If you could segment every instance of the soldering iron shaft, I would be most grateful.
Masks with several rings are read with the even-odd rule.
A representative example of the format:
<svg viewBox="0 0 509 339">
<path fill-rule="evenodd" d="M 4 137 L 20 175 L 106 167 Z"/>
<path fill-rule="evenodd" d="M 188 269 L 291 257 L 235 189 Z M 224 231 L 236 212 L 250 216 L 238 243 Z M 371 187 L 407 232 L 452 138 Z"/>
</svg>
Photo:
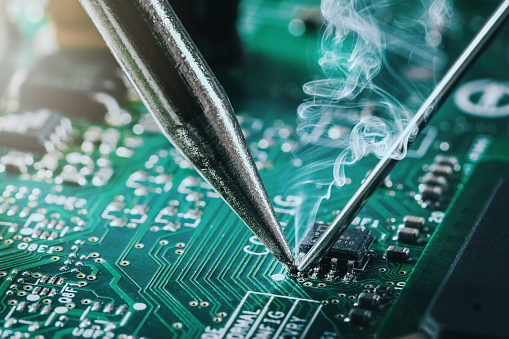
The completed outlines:
<svg viewBox="0 0 509 339">
<path fill-rule="evenodd" d="M 380 184 L 398 162 L 390 156 L 396 154 L 405 147 L 412 143 L 441 106 L 483 49 L 486 44 L 501 26 L 509 14 L 509 0 L 504 0 L 461 55 L 455 62 L 422 105 L 403 131 L 385 155 L 378 163 L 328 228 L 316 242 L 310 250 L 300 261 L 298 265 L 298 271 L 305 271 L 313 266 L 324 256 L 350 224 L 375 191 Z"/>
<path fill-rule="evenodd" d="M 169 141 L 182 152 L 206 181 L 210 184 L 279 261 L 289 268 L 295 267 L 295 263 L 291 250 L 281 228 L 246 143 L 227 96 L 166 0 L 80 0 L 108 46 Z"/>
</svg>

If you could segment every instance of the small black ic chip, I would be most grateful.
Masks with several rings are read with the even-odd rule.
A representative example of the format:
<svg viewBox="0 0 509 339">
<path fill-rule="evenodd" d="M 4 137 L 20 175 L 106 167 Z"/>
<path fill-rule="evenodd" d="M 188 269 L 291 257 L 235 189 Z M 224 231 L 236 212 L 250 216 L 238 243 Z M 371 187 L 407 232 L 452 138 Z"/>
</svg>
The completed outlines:
<svg viewBox="0 0 509 339">
<path fill-rule="evenodd" d="M 0 147 L 11 148 L 23 151 L 43 153 L 48 152 L 53 152 L 57 144 L 64 141 L 71 129 L 71 123 L 69 119 L 63 118 L 60 114 L 44 109 L 31 112 L 27 112 L 14 114 L 10 114 L 0 117 Z"/>
<path fill-rule="evenodd" d="M 408 248 L 396 246 L 389 246 L 386 253 L 386 257 L 388 261 L 401 262 L 406 262 L 409 260 L 410 256 L 410 252 Z"/>
<path fill-rule="evenodd" d="M 362 267 L 363 263 L 364 263 L 371 245 L 373 241 L 373 237 L 370 231 L 360 229 L 348 228 L 345 231 L 323 258 L 320 263 L 322 266 L 329 267 L 332 259 L 337 259 L 338 268 L 345 268 L 349 261 L 353 261 L 356 268 Z M 308 252 L 320 236 L 324 233 L 328 226 L 320 223 L 315 223 L 313 227 L 307 232 L 299 247 L 299 252 L 304 254 Z"/>
<path fill-rule="evenodd" d="M 118 66 L 108 51 L 96 50 L 61 50 L 38 61 L 31 70 L 25 82 L 20 87 L 20 101 L 25 109 L 44 107 L 57 111 L 68 117 L 77 119 L 82 118 L 92 121 L 99 122 L 103 120 L 107 110 L 104 104 L 93 99 L 90 93 L 105 93 L 115 98 L 120 99 L 124 98 L 127 90 L 121 78 L 118 74 Z"/>
</svg>

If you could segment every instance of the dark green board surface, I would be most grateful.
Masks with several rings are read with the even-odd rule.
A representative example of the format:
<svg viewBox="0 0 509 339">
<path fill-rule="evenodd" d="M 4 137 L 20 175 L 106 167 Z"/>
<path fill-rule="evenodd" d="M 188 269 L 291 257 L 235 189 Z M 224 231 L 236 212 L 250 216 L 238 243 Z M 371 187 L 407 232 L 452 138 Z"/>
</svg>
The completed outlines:
<svg viewBox="0 0 509 339">
<path fill-rule="evenodd" d="M 381 186 L 350 227 L 370 230 L 375 238 L 369 260 L 349 281 L 290 277 L 240 221 L 175 150 L 160 133 L 148 131 L 141 117 L 146 113 L 140 102 L 123 100 L 119 104 L 130 114 L 132 121 L 123 127 L 72 119 L 72 133 L 53 173 L 44 173 L 30 165 L 26 173 L 0 172 L 0 337 L 169 338 L 173 337 L 200 338 L 364 338 L 376 336 L 388 338 L 417 332 L 417 324 L 497 180 L 507 175 L 509 166 L 508 115 L 496 119 L 463 114 L 450 99 L 412 147 L 409 156 L 399 163 L 391 175 L 392 187 Z M 246 52 L 238 65 L 215 68 L 237 112 L 262 177 L 292 249 L 296 249 L 308 226 L 303 222 L 313 207 L 294 195 L 294 184 L 302 167 L 295 148 L 302 140 L 297 131 L 296 109 L 305 97 L 300 86 L 318 73 L 315 63 L 320 31 L 310 30 L 298 37 L 290 34 L 287 26 L 299 13 L 295 6 L 316 10 L 318 1 L 242 1 L 239 26 Z M 437 208 L 423 208 L 416 198 L 421 180 L 438 154 L 457 157 L 460 167 L 450 180 L 449 199 Z M 329 223 L 377 160 L 371 157 L 346 170 L 353 183 L 333 190 L 331 198 L 323 201 L 315 219 Z M 378 286 L 389 286 L 396 293 L 372 313 L 372 324 L 359 327 L 347 319 L 361 292 L 372 292 Z M 465 79 L 466 83 L 481 79 L 507 80 L 509 71 L 502 59 L 508 50 L 497 41 Z M 461 7 L 463 38 L 450 42 L 450 60 L 473 34 L 466 23 L 477 16 L 485 17 L 496 5 L 475 3 L 471 8 Z M 398 227 L 409 214 L 426 218 L 426 228 L 417 244 L 401 244 L 397 238 Z M 409 247 L 412 260 L 407 263 L 388 262 L 384 255 L 390 245 Z M 72 172 L 72 167 L 82 171 L 86 184 L 72 185 L 60 182 L 64 168 Z M 119 137 L 110 148 L 107 141 L 89 143 L 85 133 Z M 112 169 L 111 176 L 102 187 L 92 178 L 100 169 Z M 325 188 L 310 184 L 303 194 L 311 196 L 324 193 Z M 340 151 L 326 149 L 314 157 L 330 161 L 330 154 Z M 13 151 L 2 147 L 0 154 L 2 160 Z M 34 154 L 34 162 L 40 162 L 41 155 Z"/>
</svg>

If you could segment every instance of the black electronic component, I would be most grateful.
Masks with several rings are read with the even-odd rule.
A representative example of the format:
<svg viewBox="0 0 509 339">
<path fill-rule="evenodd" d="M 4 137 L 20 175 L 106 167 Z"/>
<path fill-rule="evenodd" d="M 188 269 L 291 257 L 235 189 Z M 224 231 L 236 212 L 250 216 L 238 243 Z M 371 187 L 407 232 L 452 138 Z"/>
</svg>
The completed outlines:
<svg viewBox="0 0 509 339">
<path fill-rule="evenodd" d="M 419 230 L 414 228 L 403 227 L 398 230 L 398 241 L 405 243 L 412 244 L 416 243 L 418 241 L 419 237 Z"/>
<path fill-rule="evenodd" d="M 394 246 L 389 246 L 386 253 L 386 257 L 388 261 L 401 262 L 406 262 L 410 259 L 409 249 L 404 247 Z"/>
<path fill-rule="evenodd" d="M 364 292 L 359 294 L 358 299 L 358 306 L 362 308 L 373 309 L 379 308 L 381 296 L 377 294 Z"/>
<path fill-rule="evenodd" d="M 370 247 L 373 241 L 373 237 L 370 231 L 359 229 L 348 228 L 342 235 L 320 262 L 320 266 L 327 268 L 337 264 L 337 269 L 345 269 L 349 261 L 354 262 L 354 267 L 358 268 L 362 266 L 366 259 Z M 308 252 L 319 237 L 324 233 L 328 226 L 328 225 L 320 223 L 315 223 L 313 227 L 307 232 L 299 247 L 300 256 Z"/>
<path fill-rule="evenodd" d="M 422 181 L 425 185 L 432 186 L 441 186 L 445 187 L 448 185 L 448 181 L 445 177 L 436 175 L 432 173 L 428 173 L 423 177 Z"/>
<path fill-rule="evenodd" d="M 124 97 L 127 91 L 117 65 L 108 51 L 83 51 L 65 50 L 49 56 L 39 61 L 31 70 L 26 80 L 22 85 L 20 91 L 20 101 L 26 108 L 39 107 L 49 108 L 58 111 L 66 116 L 73 118 L 82 118 L 92 121 L 102 121 L 107 111 L 105 104 L 94 100 L 92 93 L 100 92 L 109 94 L 115 98 L 120 99 Z"/>
<path fill-rule="evenodd" d="M 430 186 L 426 184 L 422 184 L 420 185 L 419 186 L 419 191 L 421 195 L 423 200 L 429 200 L 438 201 L 442 199 L 444 195 L 444 189 L 440 186 Z"/>
<path fill-rule="evenodd" d="M 354 308 L 350 310 L 349 315 L 350 322 L 355 325 L 362 326 L 367 326 L 371 324 L 372 318 L 372 311 L 366 309 L 358 308 Z"/>
<path fill-rule="evenodd" d="M 404 226 L 408 228 L 416 228 L 414 229 L 422 230 L 425 226 L 425 218 L 416 216 L 406 216 L 403 220 Z"/>
<path fill-rule="evenodd" d="M 0 147 L 12 148 L 24 151 L 44 153 L 45 152 L 54 152 L 59 143 L 65 141 L 71 129 L 71 123 L 69 119 L 63 118 L 60 114 L 47 110 L 39 110 L 32 112 L 27 112 L 16 114 L 10 114 L 0 117 Z"/>
<path fill-rule="evenodd" d="M 433 338 L 507 338 L 508 333 L 506 321 L 509 301 L 509 270 L 507 270 L 507 259 L 509 255 L 509 247 L 506 242 L 509 237 L 509 214 L 505 211 L 509 197 L 509 179 L 505 179 L 495 190 L 483 212 L 464 243 L 444 280 L 438 290 L 421 322 L 421 328 Z"/>
<path fill-rule="evenodd" d="M 444 165 L 448 165 L 454 167 L 458 165 L 458 159 L 455 157 L 451 156 L 437 155 L 434 160 L 434 163 Z"/>
<path fill-rule="evenodd" d="M 438 155 L 434 158 L 434 162 L 428 167 L 427 172 L 421 179 L 422 184 L 419 187 L 419 193 L 416 197 L 426 203 L 426 206 L 432 207 L 444 207 L 444 205 L 451 197 L 451 191 L 453 187 L 450 182 L 455 180 L 454 175 L 460 168 L 457 157 Z"/>
<path fill-rule="evenodd" d="M 387 299 L 393 296 L 393 290 L 392 288 L 387 286 L 380 285 L 375 288 L 375 293 L 381 297 L 383 299 Z"/>
<path fill-rule="evenodd" d="M 450 177 L 453 173 L 454 171 L 453 166 L 445 164 L 435 164 L 437 163 L 430 165 L 429 172 L 434 174 L 438 176 Z"/>
</svg>

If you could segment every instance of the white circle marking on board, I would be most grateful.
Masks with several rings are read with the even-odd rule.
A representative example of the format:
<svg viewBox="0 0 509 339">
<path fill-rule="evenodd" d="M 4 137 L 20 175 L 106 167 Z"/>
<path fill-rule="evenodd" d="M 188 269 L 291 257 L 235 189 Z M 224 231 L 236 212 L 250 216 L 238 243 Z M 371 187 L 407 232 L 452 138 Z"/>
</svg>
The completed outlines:
<svg viewBox="0 0 509 339">
<path fill-rule="evenodd" d="M 277 273 L 279 274 L 274 274 L 272 275 L 272 279 L 275 281 L 281 281 L 285 279 L 286 278 L 284 274 L 283 274 Z"/>
<path fill-rule="evenodd" d="M 143 310 L 147 308 L 147 305 L 143 303 L 135 303 L 133 306 L 134 309 L 138 311 L 139 311 Z"/>
<path fill-rule="evenodd" d="M 20 234 L 23 235 L 32 235 L 30 234 L 34 233 L 34 229 L 28 228 L 23 228 L 20 230 Z"/>
<path fill-rule="evenodd" d="M 468 114 L 480 117 L 491 118 L 495 118 L 507 116 L 509 115 L 509 82 L 504 82 L 491 79 L 481 79 L 465 83 L 459 88 L 454 95 L 454 102 L 459 109 Z"/>
<path fill-rule="evenodd" d="M 68 308 L 63 306 L 59 306 L 54 309 L 54 312 L 58 314 L 62 314 L 67 313 L 69 309 Z"/>
<path fill-rule="evenodd" d="M 27 296 L 27 300 L 30 301 L 37 301 L 41 298 L 40 297 L 39 295 L 30 294 Z"/>
</svg>

